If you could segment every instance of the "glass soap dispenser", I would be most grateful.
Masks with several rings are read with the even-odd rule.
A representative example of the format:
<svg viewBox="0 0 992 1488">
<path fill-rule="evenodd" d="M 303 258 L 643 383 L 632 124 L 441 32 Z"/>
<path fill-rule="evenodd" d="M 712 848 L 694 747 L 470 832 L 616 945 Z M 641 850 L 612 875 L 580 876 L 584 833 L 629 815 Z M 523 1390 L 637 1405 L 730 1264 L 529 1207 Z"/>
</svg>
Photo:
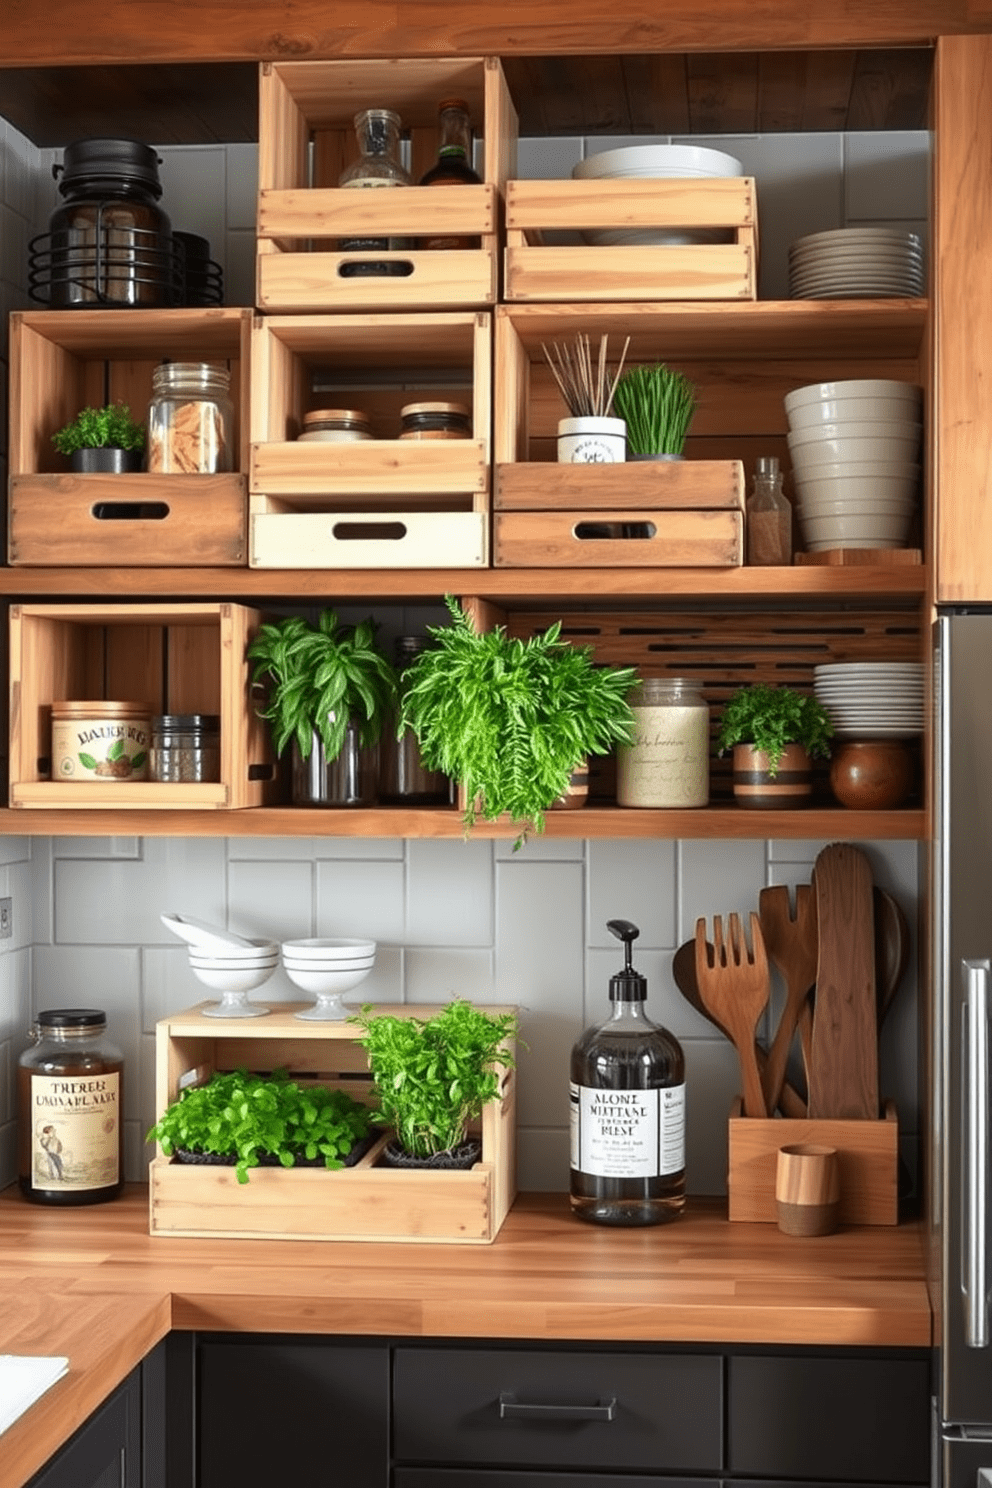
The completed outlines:
<svg viewBox="0 0 992 1488">
<path fill-rule="evenodd" d="M 570 1102 L 571 1167 L 570 1196 L 572 1213 L 582 1220 L 616 1226 L 654 1225 L 671 1221 L 683 1211 L 685 1199 L 685 1064 L 681 1046 L 669 1031 L 651 1021 L 644 1012 L 647 980 L 632 967 L 632 944 L 640 931 L 629 920 L 610 920 L 606 928 L 624 944 L 624 969 L 610 980 L 611 1017 L 603 1024 L 586 1030 L 573 1048 L 571 1059 Z"/>
<path fill-rule="evenodd" d="M 746 503 L 747 561 L 751 566 L 790 566 L 792 562 L 792 507 L 782 490 L 783 480 L 777 457 L 763 456 L 757 459 L 752 493 Z"/>
</svg>

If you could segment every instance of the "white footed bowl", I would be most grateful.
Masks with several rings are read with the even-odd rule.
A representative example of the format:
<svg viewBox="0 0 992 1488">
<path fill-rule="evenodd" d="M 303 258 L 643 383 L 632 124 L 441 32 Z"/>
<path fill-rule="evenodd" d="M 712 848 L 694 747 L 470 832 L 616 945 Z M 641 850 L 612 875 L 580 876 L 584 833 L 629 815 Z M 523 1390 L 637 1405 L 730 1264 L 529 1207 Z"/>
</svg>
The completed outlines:
<svg viewBox="0 0 992 1488">
<path fill-rule="evenodd" d="M 190 959 L 211 960 L 217 959 L 233 963 L 252 963 L 263 957 L 271 955 L 278 956 L 279 943 L 268 939 L 255 939 L 250 945 L 243 948 L 219 943 L 215 946 L 189 944 L 187 948 Z"/>
<path fill-rule="evenodd" d="M 376 949 L 376 942 L 364 939 L 320 938 L 305 938 L 285 941 L 281 944 L 283 956 L 299 960 L 315 959 L 328 961 L 342 959 L 346 960 L 359 956 L 374 956 Z"/>
<path fill-rule="evenodd" d="M 260 986 L 271 977 L 275 966 L 266 966 L 240 970 L 219 968 L 206 966 L 193 966 L 194 975 L 205 985 L 216 991 L 232 993 L 241 993 L 250 991 Z"/>
<path fill-rule="evenodd" d="M 806 385 L 793 390 L 785 396 L 784 403 L 787 413 L 802 405 L 819 403 L 825 400 L 869 397 L 897 399 L 908 405 L 918 408 L 922 407 L 923 391 L 920 386 L 890 379 L 850 379 Z"/>
</svg>

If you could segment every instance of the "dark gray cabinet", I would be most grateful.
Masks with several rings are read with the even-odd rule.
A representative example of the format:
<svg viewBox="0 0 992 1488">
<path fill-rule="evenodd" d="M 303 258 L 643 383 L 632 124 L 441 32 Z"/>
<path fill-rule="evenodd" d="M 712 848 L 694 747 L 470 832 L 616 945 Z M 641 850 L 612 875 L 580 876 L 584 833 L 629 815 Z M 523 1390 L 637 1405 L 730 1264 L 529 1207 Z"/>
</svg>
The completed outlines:
<svg viewBox="0 0 992 1488">
<path fill-rule="evenodd" d="M 135 1370 L 93 1414 L 46 1466 L 29 1481 L 28 1488 L 141 1488 L 141 1397 L 140 1370 Z"/>
</svg>

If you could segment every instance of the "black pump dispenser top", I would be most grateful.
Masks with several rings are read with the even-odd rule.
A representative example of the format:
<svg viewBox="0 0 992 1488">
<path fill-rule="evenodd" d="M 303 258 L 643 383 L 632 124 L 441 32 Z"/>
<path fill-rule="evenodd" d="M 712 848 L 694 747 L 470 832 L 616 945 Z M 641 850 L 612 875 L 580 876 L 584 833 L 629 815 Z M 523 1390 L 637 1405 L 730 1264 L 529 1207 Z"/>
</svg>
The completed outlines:
<svg viewBox="0 0 992 1488">
<path fill-rule="evenodd" d="M 639 928 L 627 920 L 609 920 L 606 926 L 614 936 L 624 943 L 625 962 L 623 970 L 609 979 L 609 994 L 611 1001 L 645 1001 L 647 993 L 647 979 L 632 967 L 632 944 L 639 934 Z"/>
</svg>

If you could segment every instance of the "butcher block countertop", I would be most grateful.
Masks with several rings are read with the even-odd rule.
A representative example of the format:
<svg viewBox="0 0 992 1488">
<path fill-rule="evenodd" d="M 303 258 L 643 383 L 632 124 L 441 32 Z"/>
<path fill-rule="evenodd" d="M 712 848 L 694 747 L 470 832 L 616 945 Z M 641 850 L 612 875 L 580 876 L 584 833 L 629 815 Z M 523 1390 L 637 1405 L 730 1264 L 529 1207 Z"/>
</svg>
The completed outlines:
<svg viewBox="0 0 992 1488">
<path fill-rule="evenodd" d="M 920 1224 L 850 1228 L 826 1237 L 793 1240 L 767 1224 L 727 1223 L 725 1200 L 691 1200 L 681 1220 L 668 1226 L 616 1230 L 575 1221 L 564 1194 L 521 1194 L 493 1245 L 174 1239 L 148 1236 L 148 1189 L 132 1184 L 119 1202 L 58 1211 L 28 1204 L 13 1187 L 0 1194 L 0 1353 L 69 1356 L 70 1371 L 0 1438 L 0 1488 L 20 1488 L 170 1329 L 232 1330 L 386 1336 L 680 1343 L 893 1346 L 929 1346 L 932 1330 Z"/>
</svg>

